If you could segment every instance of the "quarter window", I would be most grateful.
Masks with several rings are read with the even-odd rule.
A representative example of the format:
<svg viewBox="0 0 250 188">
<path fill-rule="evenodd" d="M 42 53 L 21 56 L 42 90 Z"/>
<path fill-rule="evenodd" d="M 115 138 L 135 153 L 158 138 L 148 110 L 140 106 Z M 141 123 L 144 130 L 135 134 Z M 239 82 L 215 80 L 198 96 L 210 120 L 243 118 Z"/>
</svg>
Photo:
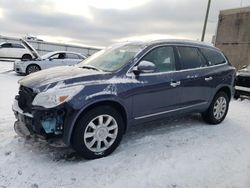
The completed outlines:
<svg viewBox="0 0 250 188">
<path fill-rule="evenodd" d="M 214 50 L 203 48 L 200 49 L 200 50 L 207 60 L 210 66 L 211 65 L 216 65 L 221 64 L 226 62 L 224 57 L 223 57 L 221 53 Z"/>
<path fill-rule="evenodd" d="M 156 72 L 164 72 L 176 70 L 175 63 L 174 51 L 172 47 L 168 47 L 164 46 L 166 47 L 159 47 L 155 49 L 154 49 L 145 55 L 142 59 L 143 60 L 149 61 L 155 64 L 156 68 Z"/>
</svg>

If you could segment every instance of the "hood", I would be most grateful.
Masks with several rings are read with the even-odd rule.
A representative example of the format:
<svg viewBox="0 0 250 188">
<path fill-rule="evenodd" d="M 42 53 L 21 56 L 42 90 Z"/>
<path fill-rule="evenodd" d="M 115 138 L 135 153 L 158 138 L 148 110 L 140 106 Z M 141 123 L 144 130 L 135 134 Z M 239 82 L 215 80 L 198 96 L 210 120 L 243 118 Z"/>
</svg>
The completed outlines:
<svg viewBox="0 0 250 188">
<path fill-rule="evenodd" d="M 38 91 L 38 92 L 43 90 L 43 88 L 49 88 L 60 82 L 64 82 L 66 85 L 69 84 L 74 84 L 78 82 L 91 82 L 101 80 L 109 79 L 111 76 L 110 74 L 93 70 L 80 68 L 76 66 L 60 66 L 62 67 L 57 67 L 48 69 L 34 73 L 31 74 L 19 80 L 19 84 L 32 89 Z"/>
<path fill-rule="evenodd" d="M 26 47 L 26 50 L 27 48 L 30 52 L 35 58 L 36 59 L 42 60 L 40 59 L 42 59 L 38 52 L 37 53 L 36 49 L 33 48 L 26 40 L 22 39 L 20 39 L 22 44 Z"/>
</svg>

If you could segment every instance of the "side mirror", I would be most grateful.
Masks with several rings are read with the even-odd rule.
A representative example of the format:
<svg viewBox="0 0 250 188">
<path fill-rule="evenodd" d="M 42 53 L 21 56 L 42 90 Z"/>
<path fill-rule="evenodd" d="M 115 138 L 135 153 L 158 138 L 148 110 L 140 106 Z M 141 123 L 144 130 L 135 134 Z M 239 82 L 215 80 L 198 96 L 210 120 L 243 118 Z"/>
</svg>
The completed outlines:
<svg viewBox="0 0 250 188">
<path fill-rule="evenodd" d="M 247 68 L 247 65 L 243 65 L 242 68 L 243 69 Z"/>
<path fill-rule="evenodd" d="M 156 69 L 155 64 L 149 61 L 146 61 L 144 60 L 140 62 L 137 66 L 133 68 L 133 72 L 137 75 L 141 73 L 151 73 L 155 72 Z"/>
</svg>

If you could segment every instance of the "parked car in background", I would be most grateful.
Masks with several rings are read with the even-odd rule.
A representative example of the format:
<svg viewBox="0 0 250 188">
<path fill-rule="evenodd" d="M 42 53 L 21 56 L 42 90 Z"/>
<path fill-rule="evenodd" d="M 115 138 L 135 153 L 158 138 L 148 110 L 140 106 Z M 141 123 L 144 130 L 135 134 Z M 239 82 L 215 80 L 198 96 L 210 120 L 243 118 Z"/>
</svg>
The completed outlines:
<svg viewBox="0 0 250 188">
<path fill-rule="evenodd" d="M 32 58 L 32 56 L 29 50 L 25 48 L 26 47 L 22 44 L 19 43 L 5 42 L 0 44 L 0 58 L 3 59 L 14 59 L 31 60 Z"/>
<path fill-rule="evenodd" d="M 250 97 L 250 65 L 246 66 L 245 65 L 242 69 L 237 72 L 235 84 L 235 93 L 234 97 L 237 99 L 243 96 L 247 96 Z"/>
<path fill-rule="evenodd" d="M 42 42 L 43 40 L 36 37 L 37 36 L 28 35 L 24 37 L 26 39 L 24 40 L 29 40 L 38 41 Z"/>
<path fill-rule="evenodd" d="M 25 77 L 19 81 L 20 86 L 19 93 L 15 98 L 13 109 L 17 120 L 14 126 L 16 131 L 20 135 L 38 135 L 47 139 L 60 138 L 65 144 L 70 145 L 82 156 L 89 159 L 99 158 L 108 155 L 116 149 L 128 127 L 136 124 L 150 122 L 171 116 L 187 113 L 201 113 L 204 120 L 210 124 L 220 124 L 227 115 L 229 104 L 233 90 L 233 85 L 235 78 L 235 69 L 227 60 L 220 50 L 212 46 L 197 42 L 174 40 L 163 40 L 161 41 L 127 43 L 110 47 L 98 52 L 76 66 L 67 66 L 54 68 L 35 73 Z"/>
<path fill-rule="evenodd" d="M 35 58 L 31 60 L 18 60 L 14 62 L 14 68 L 13 68 L 16 73 L 23 74 L 28 74 L 32 73 L 49 68 L 58 66 L 73 65 L 74 65 L 86 59 L 86 57 L 79 53 L 72 52 L 66 51 L 58 51 L 50 52 L 42 56 L 40 56 L 38 52 L 26 41 L 22 39 L 22 42 L 25 47 L 30 50 L 30 54 L 31 52 Z"/>
</svg>

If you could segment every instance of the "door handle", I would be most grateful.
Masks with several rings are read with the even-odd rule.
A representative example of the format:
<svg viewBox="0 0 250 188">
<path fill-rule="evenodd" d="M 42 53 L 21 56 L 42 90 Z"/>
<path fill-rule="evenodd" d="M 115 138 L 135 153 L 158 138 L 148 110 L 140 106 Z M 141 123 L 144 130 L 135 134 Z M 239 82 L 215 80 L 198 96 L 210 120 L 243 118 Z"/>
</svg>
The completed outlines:
<svg viewBox="0 0 250 188">
<path fill-rule="evenodd" d="M 211 77 L 205 77 L 205 81 L 209 81 L 213 80 L 213 77 L 209 76 Z"/>
<path fill-rule="evenodd" d="M 176 87 L 180 85 L 182 83 L 179 81 L 173 81 L 169 84 L 173 87 Z"/>
</svg>

